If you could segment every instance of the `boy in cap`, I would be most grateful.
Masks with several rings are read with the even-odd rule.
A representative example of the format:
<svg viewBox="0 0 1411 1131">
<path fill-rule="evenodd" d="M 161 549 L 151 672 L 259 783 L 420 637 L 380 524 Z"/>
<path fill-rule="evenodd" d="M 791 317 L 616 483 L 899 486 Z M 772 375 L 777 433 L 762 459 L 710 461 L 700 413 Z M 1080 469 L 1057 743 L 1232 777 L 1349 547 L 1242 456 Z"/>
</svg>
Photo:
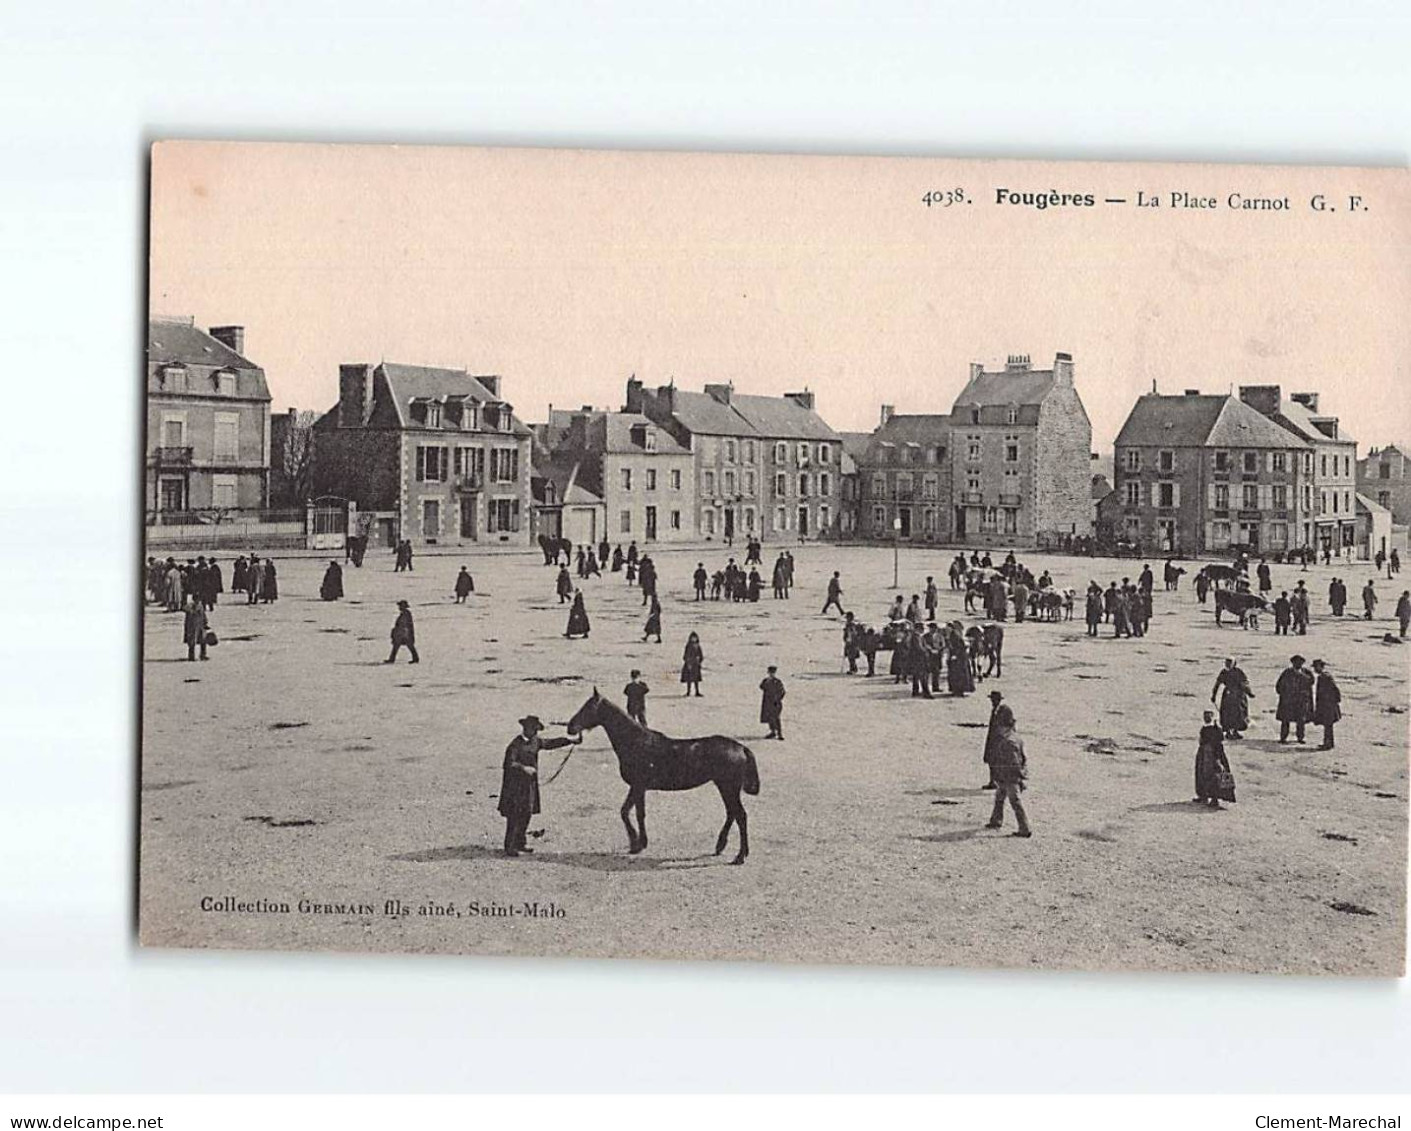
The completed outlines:
<svg viewBox="0 0 1411 1131">
<path fill-rule="evenodd" d="M 401 648 L 405 645 L 409 649 L 412 664 L 419 663 L 419 656 L 415 644 L 415 631 L 413 619 L 407 600 L 399 600 L 397 604 L 400 611 L 391 631 L 392 651 L 385 663 L 390 664 L 395 662 Z"/>
<path fill-rule="evenodd" d="M 630 675 L 630 681 L 624 688 L 628 716 L 645 728 L 647 724 L 645 709 L 646 698 L 649 692 L 649 687 L 641 679 L 641 671 L 637 669 L 632 669 Z"/>
<path fill-rule="evenodd" d="M 541 750 L 554 749 L 581 742 L 581 736 L 545 739 L 538 737 L 544 725 L 537 716 L 529 715 L 519 720 L 522 732 L 511 741 L 505 752 L 497 811 L 507 820 L 503 849 L 506 856 L 512 857 L 534 851 L 526 845 L 527 828 L 531 817 L 541 811 L 538 775 L 538 755 Z"/>
</svg>

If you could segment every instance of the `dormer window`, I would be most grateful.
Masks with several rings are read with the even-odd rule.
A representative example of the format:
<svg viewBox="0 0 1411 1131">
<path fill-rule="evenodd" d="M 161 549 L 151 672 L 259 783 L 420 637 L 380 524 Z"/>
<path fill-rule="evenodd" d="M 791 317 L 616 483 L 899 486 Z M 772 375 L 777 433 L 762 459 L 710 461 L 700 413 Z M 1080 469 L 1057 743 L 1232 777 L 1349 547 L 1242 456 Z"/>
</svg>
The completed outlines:
<svg viewBox="0 0 1411 1131">
<path fill-rule="evenodd" d="M 643 446 L 645 451 L 652 452 L 657 451 L 657 440 L 656 433 L 650 429 L 643 428 Z"/>
<path fill-rule="evenodd" d="M 441 404 L 429 403 L 425 406 L 425 422 L 427 427 L 432 428 L 439 428 L 442 424 L 442 408 Z"/>
<path fill-rule="evenodd" d="M 977 406 L 971 409 L 970 418 L 972 424 L 978 425 L 980 422 L 980 410 Z"/>
<path fill-rule="evenodd" d="M 187 392 L 187 370 L 182 366 L 174 365 L 165 367 L 161 372 L 161 380 L 164 389 L 169 392 Z"/>
<path fill-rule="evenodd" d="M 461 426 L 462 430 L 467 431 L 474 431 L 477 427 L 477 407 L 469 402 L 462 405 Z"/>
<path fill-rule="evenodd" d="M 216 392 L 222 396 L 235 396 L 237 392 L 237 377 L 234 372 L 227 370 L 219 370 L 215 375 Z"/>
<path fill-rule="evenodd" d="M 1006 416 L 1006 422 L 1011 425 L 1016 424 L 1018 419 L 1018 407 L 1014 405 L 1010 405 L 1007 409 Z"/>
</svg>

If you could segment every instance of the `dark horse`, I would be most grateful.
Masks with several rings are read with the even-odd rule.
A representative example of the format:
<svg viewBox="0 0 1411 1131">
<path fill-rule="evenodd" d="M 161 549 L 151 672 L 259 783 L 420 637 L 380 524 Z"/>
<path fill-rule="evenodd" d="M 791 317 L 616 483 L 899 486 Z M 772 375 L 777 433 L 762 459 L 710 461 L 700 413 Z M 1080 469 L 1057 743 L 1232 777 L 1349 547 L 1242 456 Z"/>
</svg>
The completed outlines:
<svg viewBox="0 0 1411 1131">
<path fill-rule="evenodd" d="M 726 820 L 716 842 L 715 855 L 724 852 L 732 824 L 739 824 L 740 848 L 732 863 L 741 865 L 749 854 L 746 812 L 740 800 L 741 792 L 756 796 L 761 786 L 753 753 L 738 741 L 720 735 L 689 739 L 672 739 L 640 725 L 594 688 L 593 693 L 566 725 L 572 736 L 602 725 L 618 758 L 621 777 L 630 788 L 620 813 L 629 838 L 629 851 L 636 855 L 648 846 L 645 822 L 645 794 L 647 790 L 679 791 L 693 789 L 713 781 L 726 808 Z M 636 807 L 637 829 L 633 827 L 628 811 Z"/>
</svg>

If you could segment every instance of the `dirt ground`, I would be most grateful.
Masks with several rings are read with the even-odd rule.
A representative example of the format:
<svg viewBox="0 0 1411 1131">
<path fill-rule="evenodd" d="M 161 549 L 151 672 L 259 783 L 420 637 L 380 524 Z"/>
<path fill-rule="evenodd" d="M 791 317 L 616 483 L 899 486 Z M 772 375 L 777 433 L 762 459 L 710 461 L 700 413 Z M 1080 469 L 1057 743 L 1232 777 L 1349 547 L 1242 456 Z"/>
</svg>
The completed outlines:
<svg viewBox="0 0 1411 1131">
<path fill-rule="evenodd" d="M 221 641 L 208 663 L 186 663 L 179 614 L 146 612 L 141 828 L 141 939 L 148 945 L 784 960 L 804 962 L 1396 975 L 1403 972 L 1408 810 L 1408 646 L 1381 644 L 1401 582 L 1379 584 L 1382 619 L 1331 618 L 1325 596 L 1333 572 L 1345 577 L 1357 613 L 1370 566 L 1274 568 L 1275 592 L 1304 576 L 1315 596 L 1313 625 L 1305 638 L 1217 627 L 1184 578 L 1177 595 L 1157 589 L 1151 634 L 1141 640 L 1087 639 L 1083 622 L 1007 625 L 1005 674 L 964 699 L 917 700 L 888 678 L 843 675 L 840 617 L 819 615 L 828 573 L 842 570 L 845 606 L 880 624 L 893 592 L 890 548 L 793 547 L 799 571 L 791 601 L 694 603 L 689 578 L 698 559 L 714 570 L 728 555 L 719 547 L 658 552 L 666 642 L 643 644 L 640 596 L 618 573 L 585 582 L 591 639 L 565 641 L 566 612 L 538 555 L 419 556 L 413 573 L 394 574 L 389 553 L 345 569 L 346 600 L 324 604 L 316 594 L 326 559 L 279 558 L 282 599 L 258 608 L 224 598 L 211 618 Z M 503 750 L 526 712 L 562 724 L 596 687 L 619 701 L 631 667 L 645 671 L 650 725 L 671 735 L 731 734 L 755 751 L 763 784 L 749 808 L 752 856 L 742 868 L 710 853 L 724 813 L 715 790 L 648 795 L 649 850 L 632 858 L 617 811 L 626 793 L 603 731 L 591 731 L 544 795 L 544 813 L 531 824 L 533 856 L 503 859 L 496 801 Z M 1237 656 L 1256 689 L 1248 738 L 1228 744 L 1239 802 L 1215 813 L 1192 804 L 1195 738 L 1224 656 Z M 996 685 L 1014 707 L 1029 756 L 1031 840 L 985 829 L 992 795 L 981 790 L 986 692 Z M 1344 693 L 1337 749 L 1278 744 L 1272 683 L 1293 652 L 1326 658 Z M 961 598 L 946 585 L 947 551 L 902 550 L 899 571 L 907 597 L 938 577 L 942 620 L 961 615 Z M 1141 563 L 1020 554 L 1065 587 L 1137 574 Z M 785 742 L 763 741 L 757 685 L 772 662 L 786 683 Z M 422 663 L 384 665 L 398 597 L 412 603 Z M 688 631 L 698 630 L 706 653 L 704 698 L 682 698 L 680 656 Z M 478 592 L 462 607 L 449 595 L 461 561 L 470 563 Z M 261 905 L 265 911 L 202 911 L 202 899 Z M 546 779 L 563 759 L 555 750 L 541 761 Z"/>
</svg>

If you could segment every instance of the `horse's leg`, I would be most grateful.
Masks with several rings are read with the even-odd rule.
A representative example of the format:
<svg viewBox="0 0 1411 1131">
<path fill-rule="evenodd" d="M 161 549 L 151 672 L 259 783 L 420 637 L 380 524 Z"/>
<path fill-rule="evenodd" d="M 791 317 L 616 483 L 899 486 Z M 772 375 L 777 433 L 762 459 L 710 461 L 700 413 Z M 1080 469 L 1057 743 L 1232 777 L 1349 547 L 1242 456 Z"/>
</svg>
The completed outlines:
<svg viewBox="0 0 1411 1131">
<path fill-rule="evenodd" d="M 629 838 L 629 851 L 634 853 L 638 851 L 637 845 L 638 837 L 629 817 L 629 813 L 634 803 L 634 797 L 635 787 L 631 787 L 622 807 L 620 813 Z"/>
<path fill-rule="evenodd" d="M 734 817 L 739 827 L 740 839 L 740 849 L 730 863 L 737 865 L 742 864 L 749 855 L 749 848 L 747 824 L 747 814 L 737 792 L 732 796 L 735 810 Z"/>
<path fill-rule="evenodd" d="M 738 803 L 738 789 L 733 789 L 718 781 L 717 786 L 726 810 L 726 820 L 718 836 L 714 852 L 717 856 L 722 854 L 728 842 L 729 833 L 736 818 L 735 814 Z"/>
<path fill-rule="evenodd" d="M 645 787 L 638 787 L 635 792 L 636 797 L 635 804 L 639 837 L 635 852 L 639 852 L 645 849 L 648 843 L 647 832 L 645 822 Z"/>
</svg>

